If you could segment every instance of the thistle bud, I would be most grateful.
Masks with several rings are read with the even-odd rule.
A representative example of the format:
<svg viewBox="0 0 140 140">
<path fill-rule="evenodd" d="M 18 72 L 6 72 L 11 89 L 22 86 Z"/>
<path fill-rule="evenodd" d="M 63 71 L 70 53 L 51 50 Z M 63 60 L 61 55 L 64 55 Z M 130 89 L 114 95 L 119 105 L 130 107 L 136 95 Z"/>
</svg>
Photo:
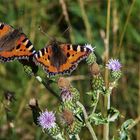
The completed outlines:
<svg viewBox="0 0 140 140">
<path fill-rule="evenodd" d="M 83 125 L 83 123 L 77 119 L 75 117 L 75 121 L 73 121 L 73 123 L 67 126 L 66 131 L 67 129 L 68 134 L 75 135 L 79 133 Z"/>
<path fill-rule="evenodd" d="M 95 62 L 94 64 L 93 62 L 90 66 L 90 71 L 92 75 L 96 75 L 100 74 L 100 70 L 99 65 Z"/>
<path fill-rule="evenodd" d="M 97 75 L 94 75 L 92 81 L 91 80 L 91 85 L 93 89 L 94 90 L 101 90 L 102 91 L 104 85 L 104 81 L 102 76 L 101 75 L 101 74 Z"/>
<path fill-rule="evenodd" d="M 69 89 L 70 88 L 70 84 L 69 80 L 63 77 L 60 77 L 58 80 L 58 87 L 61 89 L 65 88 L 63 89 Z"/>
</svg>

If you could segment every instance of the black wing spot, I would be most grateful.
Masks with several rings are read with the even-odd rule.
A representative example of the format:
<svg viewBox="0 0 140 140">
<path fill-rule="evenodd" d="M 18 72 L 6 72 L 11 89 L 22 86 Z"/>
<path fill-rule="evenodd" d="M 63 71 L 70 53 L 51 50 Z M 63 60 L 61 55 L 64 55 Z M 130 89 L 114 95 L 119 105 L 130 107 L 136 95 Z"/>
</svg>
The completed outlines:
<svg viewBox="0 0 140 140">
<path fill-rule="evenodd" d="M 72 45 L 73 50 L 76 51 L 77 51 L 77 45 Z"/>
<path fill-rule="evenodd" d="M 68 43 L 67 48 L 67 50 L 70 50 L 70 45 Z"/>
<path fill-rule="evenodd" d="M 67 56 L 68 57 L 70 57 L 70 53 L 68 51 Z"/>
<path fill-rule="evenodd" d="M 50 56 L 48 54 L 48 60 L 50 60 Z"/>
<path fill-rule="evenodd" d="M 4 27 L 4 24 L 1 24 L 0 29 L 1 31 Z"/>
<path fill-rule="evenodd" d="M 45 55 L 45 51 L 43 49 L 42 53 L 43 57 Z"/>
<path fill-rule="evenodd" d="M 81 52 L 84 52 L 84 47 L 82 47 L 80 48 Z"/>
<path fill-rule="evenodd" d="M 32 44 L 29 40 L 27 44 L 26 43 L 26 48 L 29 48 Z"/>
<path fill-rule="evenodd" d="M 16 46 L 16 49 L 19 49 L 20 48 L 20 44 Z"/>
<path fill-rule="evenodd" d="M 27 41 L 26 40 L 29 38 L 24 38 L 22 41 L 23 43 Z"/>
</svg>

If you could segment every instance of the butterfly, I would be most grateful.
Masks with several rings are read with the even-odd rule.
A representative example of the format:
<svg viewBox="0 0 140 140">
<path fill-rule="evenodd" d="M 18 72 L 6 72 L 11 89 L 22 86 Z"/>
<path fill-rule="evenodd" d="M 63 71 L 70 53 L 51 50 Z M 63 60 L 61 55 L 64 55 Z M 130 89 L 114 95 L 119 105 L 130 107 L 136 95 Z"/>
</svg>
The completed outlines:
<svg viewBox="0 0 140 140">
<path fill-rule="evenodd" d="M 20 29 L 15 29 L 11 26 L 0 22 L 0 62 L 7 62 L 12 61 L 17 59 L 21 63 L 25 66 L 26 65 L 30 66 L 32 68 L 32 72 L 35 73 L 38 71 L 38 67 L 35 64 L 32 59 L 33 54 L 36 52 L 34 47 L 31 42 L 24 33 L 19 30 Z"/>
<path fill-rule="evenodd" d="M 4 23 L 1 23 L 0 21 L 0 61 L 2 62 L 6 62 L 11 61 L 16 59 L 20 60 L 21 59 L 30 59 L 28 58 L 36 52 L 32 44 L 25 34 L 18 29 L 15 29 L 11 26 Z"/>
<path fill-rule="evenodd" d="M 33 45 L 26 35 L 18 29 L 15 29 L 11 26 L 0 22 L 0 61 L 2 62 L 6 62 L 11 61 L 16 59 L 20 61 L 23 65 L 27 65 L 32 67 L 32 70 L 36 73 L 38 69 L 39 68 L 35 65 L 41 65 L 43 68 L 48 74 L 50 76 L 58 74 L 69 74 L 74 70 L 75 70 L 79 62 L 84 59 L 92 52 L 93 48 L 89 45 L 74 45 L 66 43 L 61 43 L 55 40 L 51 43 L 37 52 L 36 51 Z"/>
<path fill-rule="evenodd" d="M 34 59 L 33 59 L 37 65 L 41 65 L 43 68 L 48 74 L 50 76 L 58 74 L 69 74 L 74 70 L 75 70 L 79 62 L 87 57 L 93 50 L 93 48 L 89 45 L 76 45 L 61 43 L 54 40 L 54 41 L 45 47 L 34 54 Z"/>
</svg>

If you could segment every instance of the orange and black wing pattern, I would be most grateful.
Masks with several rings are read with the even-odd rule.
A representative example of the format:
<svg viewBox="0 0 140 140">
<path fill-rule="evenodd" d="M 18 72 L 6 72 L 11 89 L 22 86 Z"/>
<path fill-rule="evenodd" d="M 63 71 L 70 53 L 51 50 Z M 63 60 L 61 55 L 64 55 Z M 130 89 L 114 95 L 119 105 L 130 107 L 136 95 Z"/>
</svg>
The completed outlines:
<svg viewBox="0 0 140 140">
<path fill-rule="evenodd" d="M 92 50 L 84 46 L 77 45 L 65 44 L 60 44 L 57 49 L 54 49 L 53 46 L 50 45 L 42 49 L 36 53 L 35 52 L 34 59 L 36 63 L 37 64 L 41 65 L 49 75 L 50 76 L 58 74 L 69 74 L 74 70 L 75 70 L 79 62 L 84 59 L 90 54 Z M 58 51 L 55 55 L 54 51 Z M 61 55 L 58 55 L 59 54 Z"/>
<path fill-rule="evenodd" d="M 3 62 L 11 61 L 15 59 L 27 59 L 36 52 L 32 44 L 28 38 L 27 39 L 26 35 L 19 30 L 17 29 L 15 29 L 11 26 L 4 23 L 1 23 L 0 21 L 0 61 Z"/>
<path fill-rule="evenodd" d="M 79 62 L 86 58 L 87 58 L 87 56 L 91 53 L 91 49 L 87 48 L 86 46 L 78 45 L 65 44 L 61 44 L 60 47 L 63 51 L 66 56 L 67 56 L 67 60 L 64 64 L 60 65 L 60 72 L 64 73 L 68 73 L 66 74 L 73 72 L 71 71 L 75 70 Z"/>
</svg>

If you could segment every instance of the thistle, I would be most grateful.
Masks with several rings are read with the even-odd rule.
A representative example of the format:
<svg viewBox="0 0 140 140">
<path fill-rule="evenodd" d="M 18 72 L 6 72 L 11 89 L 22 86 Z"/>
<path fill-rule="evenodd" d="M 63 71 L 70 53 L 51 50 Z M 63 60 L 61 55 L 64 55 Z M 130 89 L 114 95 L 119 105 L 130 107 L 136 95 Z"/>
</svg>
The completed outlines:
<svg viewBox="0 0 140 140">
<path fill-rule="evenodd" d="M 45 112 L 42 112 L 38 118 L 39 125 L 46 131 L 44 132 L 46 132 L 54 138 L 57 139 L 59 135 L 60 136 L 61 135 L 59 126 L 57 125 L 56 120 L 55 114 L 52 112 L 50 112 L 46 110 Z"/>
<path fill-rule="evenodd" d="M 120 60 L 115 59 L 111 59 L 108 61 L 108 65 L 107 63 L 106 65 L 109 70 L 111 70 L 111 77 L 114 79 L 112 80 L 117 80 L 121 77 L 122 73 L 120 69 L 122 66 L 119 61 Z"/>
<path fill-rule="evenodd" d="M 75 110 L 74 109 L 76 105 L 76 100 L 77 102 L 80 98 L 80 95 L 77 89 L 72 86 L 68 80 L 69 79 L 63 78 L 65 77 L 60 77 L 58 80 L 58 86 L 60 89 L 60 93 L 62 102 L 62 106 L 64 106 L 61 108 L 65 108 L 65 107 L 71 110 Z"/>
<path fill-rule="evenodd" d="M 90 66 L 90 72 L 92 76 L 91 83 L 92 91 L 93 89 L 94 93 L 97 93 L 98 91 L 103 92 L 104 81 L 102 75 L 101 76 L 99 65 L 95 62 L 91 65 Z"/>
<path fill-rule="evenodd" d="M 90 65 L 95 62 L 96 62 L 96 57 L 94 53 L 94 48 L 89 44 L 84 45 L 88 48 L 90 48 L 92 51 L 89 55 L 86 60 L 88 65 Z"/>
</svg>

